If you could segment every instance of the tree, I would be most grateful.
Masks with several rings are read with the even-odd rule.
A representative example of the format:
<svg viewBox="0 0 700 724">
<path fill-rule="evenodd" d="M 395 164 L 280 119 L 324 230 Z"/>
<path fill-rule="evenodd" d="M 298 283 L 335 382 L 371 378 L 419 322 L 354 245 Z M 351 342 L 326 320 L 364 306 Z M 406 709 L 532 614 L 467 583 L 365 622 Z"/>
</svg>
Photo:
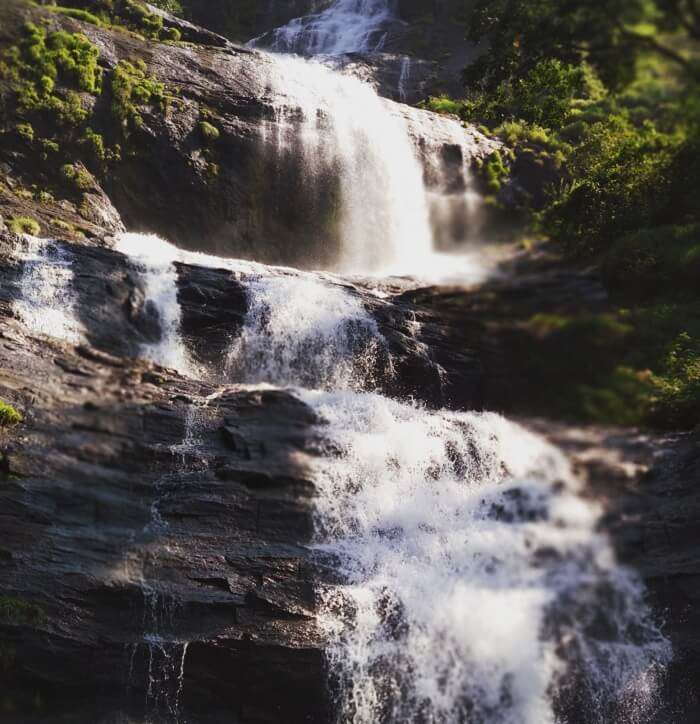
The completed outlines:
<svg viewBox="0 0 700 724">
<path fill-rule="evenodd" d="M 700 80 L 700 68 L 695 60 L 661 37 L 665 33 L 683 33 L 689 40 L 700 40 L 700 0 L 557 0 L 477 0 L 470 23 L 469 37 L 476 42 L 488 38 L 489 51 L 465 71 L 465 79 L 470 86 L 492 89 L 505 80 L 524 77 L 543 59 L 553 58 L 570 65 L 579 65 L 584 61 L 590 64 L 609 88 L 617 89 L 633 81 L 637 57 L 644 52 L 658 53 L 674 63 L 689 77 L 695 81 Z"/>
</svg>

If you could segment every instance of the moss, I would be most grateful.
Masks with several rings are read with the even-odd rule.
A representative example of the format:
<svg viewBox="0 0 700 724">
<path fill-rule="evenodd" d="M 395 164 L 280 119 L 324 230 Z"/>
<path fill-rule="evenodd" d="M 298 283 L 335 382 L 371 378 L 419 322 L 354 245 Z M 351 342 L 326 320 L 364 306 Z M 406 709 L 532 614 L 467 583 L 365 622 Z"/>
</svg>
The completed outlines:
<svg viewBox="0 0 700 724">
<path fill-rule="evenodd" d="M 36 195 L 36 200 L 43 204 L 47 204 L 54 203 L 55 199 L 52 193 L 47 191 L 41 190 Z"/>
<path fill-rule="evenodd" d="M 64 221 L 60 219 L 51 219 L 51 226 L 61 231 L 64 231 L 73 234 L 76 230 L 74 225 L 70 223 Z"/>
<path fill-rule="evenodd" d="M 213 125 L 207 121 L 201 121 L 199 125 L 200 131 L 202 136 L 206 143 L 213 143 L 217 141 L 220 137 L 220 132 L 217 127 Z"/>
<path fill-rule="evenodd" d="M 84 167 L 71 164 L 65 164 L 61 169 L 61 174 L 64 180 L 70 184 L 74 190 L 80 193 L 87 191 L 96 184 L 92 176 Z"/>
<path fill-rule="evenodd" d="M 15 625 L 35 625 L 44 623 L 46 619 L 45 611 L 41 607 L 18 598 L 7 596 L 0 596 L 0 621 Z"/>
<path fill-rule="evenodd" d="M 88 112 L 84 109 L 78 92 L 100 94 L 102 81 L 102 70 L 98 64 L 99 51 L 84 35 L 58 31 L 52 32 L 28 22 L 24 29 L 24 35 L 18 44 L 4 51 L 0 57 L 0 76 L 8 80 L 13 90 L 16 113 L 25 120 L 35 116 L 53 126 L 78 126 L 86 120 Z M 58 83 L 65 87 L 65 93 L 56 93 L 55 88 Z"/>
<path fill-rule="evenodd" d="M 163 39 L 168 40 L 174 42 L 179 42 L 182 37 L 181 33 L 175 26 L 163 31 L 162 35 Z"/>
<path fill-rule="evenodd" d="M 144 107 L 158 105 L 164 110 L 166 106 L 165 86 L 155 78 L 147 74 L 147 68 L 144 62 L 139 60 L 133 62 L 121 60 L 115 68 L 111 81 L 112 99 L 112 113 L 119 122 L 126 133 L 131 129 L 140 128 L 143 124 L 141 112 Z"/>
<path fill-rule="evenodd" d="M 488 191 L 492 194 L 499 194 L 503 184 L 509 176 L 509 170 L 500 151 L 496 150 L 486 159 L 482 167 Z"/>
<path fill-rule="evenodd" d="M 88 127 L 85 131 L 82 139 L 93 158 L 100 162 L 105 162 L 108 156 L 104 140 L 101 134 L 96 133 L 93 129 Z"/>
<path fill-rule="evenodd" d="M 37 237 L 40 234 L 41 230 L 40 224 L 34 219 L 30 217 L 14 217 L 9 224 L 11 230 L 17 234 L 29 234 Z"/>
<path fill-rule="evenodd" d="M 39 142 L 41 150 L 41 155 L 44 160 L 48 160 L 49 157 L 58 154 L 60 151 L 60 147 L 58 143 L 52 139 L 41 138 Z"/>
<path fill-rule="evenodd" d="M 29 143 L 34 142 L 35 135 L 33 127 L 30 123 L 23 122 L 16 125 L 15 129 L 19 137 L 25 141 Z"/>
<path fill-rule="evenodd" d="M 163 20 L 161 16 L 151 12 L 146 5 L 138 0 L 123 0 L 118 13 L 118 17 L 126 23 L 132 29 L 154 39 L 158 38 L 163 27 Z"/>
<path fill-rule="evenodd" d="M 22 422 L 23 418 L 21 414 L 12 406 L 4 401 L 0 400 L 0 427 L 7 427 L 16 425 Z"/>
<path fill-rule="evenodd" d="M 74 19 L 89 23 L 100 27 L 104 25 L 102 19 L 90 12 L 84 9 L 50 5 L 46 8 L 52 12 L 74 18 Z"/>
</svg>

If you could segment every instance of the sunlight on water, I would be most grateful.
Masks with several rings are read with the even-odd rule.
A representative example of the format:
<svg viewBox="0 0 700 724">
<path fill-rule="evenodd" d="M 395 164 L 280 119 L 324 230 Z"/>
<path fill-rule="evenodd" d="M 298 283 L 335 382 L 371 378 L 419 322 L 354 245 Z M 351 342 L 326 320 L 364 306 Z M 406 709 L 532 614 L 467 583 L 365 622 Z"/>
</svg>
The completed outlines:
<svg viewBox="0 0 700 724">
<path fill-rule="evenodd" d="M 629 686 L 634 686 L 634 705 L 643 716 L 654 705 L 655 680 L 670 656 L 669 645 L 652 624 L 640 584 L 630 572 L 616 564 L 610 541 L 595 530 L 600 510 L 579 497 L 564 455 L 538 438 L 495 414 L 433 413 L 372 394 L 300 392 L 325 423 L 318 427 L 333 453 L 319 459 L 317 467 L 317 547 L 347 577 L 347 584 L 326 589 L 321 595 L 323 620 L 332 643 L 328 653 L 332 672 L 340 685 L 341 721 L 366 722 L 416 720 L 434 722 L 468 721 L 510 724 L 542 724 L 559 721 L 555 713 L 557 690 L 576 669 L 588 709 L 586 722 L 609 722 L 609 712 L 629 705 Z M 649 681 L 646 694 L 635 683 Z"/>
<path fill-rule="evenodd" d="M 50 240 L 24 235 L 18 256 L 22 263 L 22 275 L 20 283 L 20 297 L 14 303 L 14 307 L 21 319 L 32 332 L 76 344 L 83 340 L 84 332 L 83 326 L 76 316 L 76 296 L 73 286 L 72 256 L 64 247 Z"/>
</svg>

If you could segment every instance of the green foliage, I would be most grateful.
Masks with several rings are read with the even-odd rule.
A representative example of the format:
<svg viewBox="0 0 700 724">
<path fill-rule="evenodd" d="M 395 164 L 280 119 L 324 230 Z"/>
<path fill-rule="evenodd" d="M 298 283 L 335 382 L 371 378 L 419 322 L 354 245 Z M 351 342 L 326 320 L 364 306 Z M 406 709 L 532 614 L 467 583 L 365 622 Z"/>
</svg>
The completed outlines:
<svg viewBox="0 0 700 724">
<path fill-rule="evenodd" d="M 463 103 L 455 100 L 446 95 L 442 95 L 438 97 L 430 97 L 426 102 L 420 105 L 428 110 L 442 114 L 461 115 L 463 112 Z"/>
<path fill-rule="evenodd" d="M 13 625 L 38 625 L 44 623 L 46 619 L 46 615 L 44 611 L 41 607 L 18 598 L 4 595 L 0 597 L 0 622 L 7 623 Z"/>
<path fill-rule="evenodd" d="M 69 183 L 76 192 L 81 193 L 87 191 L 95 185 L 94 179 L 88 171 L 82 166 L 71 164 L 66 164 L 61 167 L 61 174 L 64 180 Z"/>
<path fill-rule="evenodd" d="M 31 23 L 26 23 L 24 36 L 19 43 L 3 52 L 0 62 L 0 75 L 10 81 L 15 97 L 16 111 L 20 117 L 28 118 L 33 116 L 44 117 L 48 123 L 63 126 L 77 126 L 84 122 L 89 113 L 83 108 L 78 91 L 99 95 L 101 90 L 102 70 L 98 64 L 99 51 L 84 35 L 67 33 L 63 31 L 50 32 Z M 67 88 L 67 92 L 58 94 L 55 89 L 57 82 Z"/>
<path fill-rule="evenodd" d="M 161 16 L 151 12 L 145 4 L 139 0 L 122 0 L 118 16 L 121 19 L 132 29 L 148 37 L 157 39 L 163 27 L 163 20 Z"/>
<path fill-rule="evenodd" d="M 570 0 L 564 3 L 559 0 L 477 0 L 469 24 L 469 36 L 476 42 L 488 37 L 489 50 L 475 63 L 468 68 L 465 76 L 468 86 L 493 91 L 504 81 L 518 80 L 525 77 L 543 60 L 555 59 L 568 66 L 580 67 L 584 61 L 590 64 L 607 87 L 617 90 L 630 83 L 635 78 L 639 57 L 647 53 L 654 53 L 671 61 L 680 72 L 697 79 L 699 70 L 696 64 L 678 49 L 686 39 L 700 40 L 700 22 L 694 0 L 607 0 L 601 3 L 590 0 Z"/>
<path fill-rule="evenodd" d="M 679 290 L 684 288 L 691 292 L 696 291 L 700 274 L 700 224 L 690 224 L 683 226 L 662 226 L 635 231 L 616 241 L 606 255 L 603 266 L 603 273 L 609 285 L 614 288 L 624 288 L 644 296 Z"/>
<path fill-rule="evenodd" d="M 98 26 L 103 26 L 103 21 L 99 17 L 84 9 L 50 5 L 46 8 L 53 12 L 63 15 Z"/>
<path fill-rule="evenodd" d="M 217 141 L 220 136 L 220 132 L 217 127 L 213 125 L 207 121 L 201 121 L 199 125 L 200 131 L 206 143 L 213 143 Z"/>
<path fill-rule="evenodd" d="M 22 422 L 23 419 L 21 414 L 12 406 L 0 399 L 0 427 L 8 427 L 16 425 Z"/>
<path fill-rule="evenodd" d="M 88 127 L 85 131 L 83 136 L 83 140 L 90 152 L 93 158 L 99 162 L 103 163 L 108 159 L 108 154 L 103 137 L 92 129 Z"/>
<path fill-rule="evenodd" d="M 162 35 L 163 39 L 172 41 L 173 42 L 179 42 L 182 37 L 181 33 L 176 27 L 172 27 L 163 31 Z"/>
<path fill-rule="evenodd" d="M 620 308 L 610 313 L 573 316 L 535 315 L 526 325 L 539 340 L 537 355 L 532 354 L 525 359 L 527 377 L 534 383 L 533 396 L 540 396 L 547 413 L 608 424 L 653 425 L 665 428 L 692 428 L 700 419 L 700 302 L 687 303 L 663 303 L 630 309 Z"/>
<path fill-rule="evenodd" d="M 496 150 L 487 158 L 484 164 L 483 169 L 488 191 L 492 194 L 497 195 L 501 189 L 503 182 L 509 177 L 509 170 L 504 161 L 503 155 L 500 151 Z"/>
<path fill-rule="evenodd" d="M 40 224 L 34 219 L 30 217 L 15 217 L 10 221 L 9 226 L 12 231 L 17 234 L 29 234 L 33 236 L 39 236 L 41 229 Z"/>
<path fill-rule="evenodd" d="M 25 141 L 29 143 L 33 142 L 35 135 L 33 127 L 30 123 L 23 122 L 16 125 L 15 129 L 18 135 Z"/>
<path fill-rule="evenodd" d="M 111 82 L 112 100 L 112 112 L 126 133 L 129 129 L 140 128 L 143 124 L 141 110 L 147 106 L 158 105 L 164 110 L 166 106 L 165 85 L 147 74 L 147 68 L 144 62 L 140 60 L 133 62 L 121 60 L 114 71 Z"/>
</svg>

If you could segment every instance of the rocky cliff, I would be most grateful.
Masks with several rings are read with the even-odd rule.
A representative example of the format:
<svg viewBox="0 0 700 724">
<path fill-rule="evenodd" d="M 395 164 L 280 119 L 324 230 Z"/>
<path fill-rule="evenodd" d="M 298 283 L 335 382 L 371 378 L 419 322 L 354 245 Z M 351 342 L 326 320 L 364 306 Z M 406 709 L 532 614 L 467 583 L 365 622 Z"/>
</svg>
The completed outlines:
<svg viewBox="0 0 700 724">
<path fill-rule="evenodd" d="M 112 237 L 125 227 L 156 231 L 192 248 L 293 261 L 325 260 L 308 225 L 307 188 L 289 183 L 304 170 L 272 168 L 260 154 L 261 126 L 294 122 L 294 99 L 269 86 L 274 60 L 172 19 L 183 39 L 166 43 L 56 15 L 15 0 L 0 7 L 0 44 L 13 45 L 27 20 L 84 33 L 97 48 L 107 78 L 123 60 L 146 62 L 144 76 L 165 84 L 168 104 L 144 104 L 127 138 L 115 124 L 110 95 L 83 94 L 80 102 L 92 107 L 94 130 L 123 152 L 106 166 L 74 164 L 91 175 L 83 188 L 70 189 L 41 151 L 4 116 L 0 213 L 7 221 L 31 216 L 50 241 L 46 259 L 71 265 L 72 313 L 80 330 L 72 341 L 51 339 L 27 322 L 19 307 L 28 290 L 41 294 L 42 277 L 33 278 L 25 239 L 0 222 L 0 397 L 23 415 L 21 424 L 0 428 L 0 669 L 2 720 L 11 722 L 101 721 L 107 711 L 209 722 L 329 722 L 333 706 L 324 653 L 325 633 L 317 618 L 317 588 L 334 580 L 334 570 L 311 547 L 314 460 L 319 457 L 318 416 L 289 391 L 223 381 L 226 351 L 239 335 L 250 304 L 246 289 L 260 272 L 189 260 L 175 264 L 182 335 L 204 373 L 196 380 L 137 357 L 163 334 L 138 265 L 115 249 Z M 389 397 L 414 398 L 428 407 L 506 411 L 563 447 L 586 482 L 586 494 L 606 503 L 604 523 L 622 559 L 639 571 L 649 587 L 655 614 L 676 650 L 660 722 L 697 720 L 693 686 L 699 674 L 698 603 L 698 434 L 668 435 L 572 426 L 544 421 L 552 379 L 531 374 L 545 343 L 524 324 L 533 314 L 605 309 L 606 295 L 594 274 L 549 260 L 518 259 L 493 280 L 478 286 L 425 287 L 406 279 L 377 280 L 312 274 L 317 282 L 340 288 L 368 312 L 386 342 L 370 378 Z M 438 118 L 394 106 L 443 157 L 465 160 Z M 472 132 L 474 158 L 489 151 L 489 142 Z M 265 274 L 298 279 L 301 273 L 275 267 Z M 283 184 L 289 195 L 276 194 L 267 185 Z M 311 248 L 298 245 L 303 228 Z M 587 722 L 580 711 L 568 720 Z"/>
</svg>

